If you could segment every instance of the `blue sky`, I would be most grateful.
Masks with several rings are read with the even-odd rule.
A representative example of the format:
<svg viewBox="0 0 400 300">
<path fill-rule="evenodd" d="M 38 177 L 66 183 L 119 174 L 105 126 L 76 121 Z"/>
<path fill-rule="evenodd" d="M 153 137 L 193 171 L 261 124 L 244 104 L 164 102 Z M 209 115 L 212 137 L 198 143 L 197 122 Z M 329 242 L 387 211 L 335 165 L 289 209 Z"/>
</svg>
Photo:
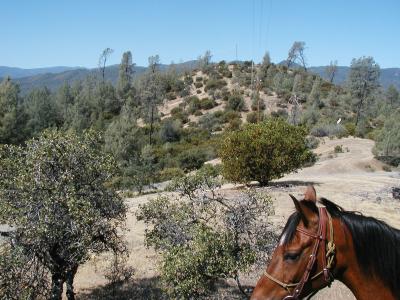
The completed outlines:
<svg viewBox="0 0 400 300">
<path fill-rule="evenodd" d="M 336 59 L 340 65 L 349 65 L 352 58 L 365 55 L 374 57 L 381 67 L 400 67 L 400 0 L 380 0 L 325 1 L 309 0 L 298 1 L 278 0 L 145 0 L 139 1 L 49 0 L 15 0 L 9 1 L 3 0 L 0 6 L 0 65 L 28 68 L 65 65 L 74 66 L 95 67 L 102 50 L 107 47 L 114 49 L 109 64 L 119 63 L 123 51 L 131 50 L 136 65 L 147 65 L 147 57 L 159 53 L 162 63 L 179 62 L 195 59 L 207 49 L 211 50 L 214 61 L 236 59 L 236 48 L 238 59 L 260 61 L 267 49 L 275 63 L 284 60 L 293 41 L 305 41 L 308 64 L 312 66 L 325 65 Z"/>
</svg>

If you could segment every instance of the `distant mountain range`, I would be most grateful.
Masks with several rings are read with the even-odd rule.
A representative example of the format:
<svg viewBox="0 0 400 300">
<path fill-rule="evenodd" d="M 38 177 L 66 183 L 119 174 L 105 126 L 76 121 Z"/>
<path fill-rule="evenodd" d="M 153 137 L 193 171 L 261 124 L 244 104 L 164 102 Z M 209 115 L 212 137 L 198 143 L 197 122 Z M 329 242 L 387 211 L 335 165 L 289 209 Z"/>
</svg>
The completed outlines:
<svg viewBox="0 0 400 300">
<path fill-rule="evenodd" d="M 56 67 L 29 69 L 25 69 L 0 66 L 0 80 L 8 75 L 14 80 L 19 83 L 21 91 L 24 94 L 37 87 L 43 87 L 45 86 L 54 91 L 66 82 L 70 84 L 83 79 L 90 75 L 100 75 L 97 68 L 90 69 L 78 67 L 68 67 L 62 66 Z M 400 90 L 400 68 L 386 68 L 381 70 L 380 82 L 385 89 L 392 84 Z M 106 66 L 106 79 L 115 84 L 117 82 L 119 65 Z M 343 84 L 347 77 L 350 68 L 346 66 L 339 66 L 334 81 L 337 84 Z M 196 67 L 197 63 L 195 60 L 174 65 L 178 71 L 186 69 L 192 69 Z M 319 75 L 326 79 L 325 66 L 319 66 L 317 67 L 309 67 L 308 70 Z M 146 67 L 134 66 L 135 76 L 142 74 L 146 69 Z M 161 70 L 166 70 L 170 65 L 160 65 Z"/>
<path fill-rule="evenodd" d="M 0 66 L 0 78 L 5 78 L 3 77 L 9 76 L 14 79 L 19 78 L 38 75 L 41 74 L 51 73 L 55 74 L 63 72 L 68 71 L 79 69 L 81 68 L 79 67 L 71 67 L 61 66 L 42 68 L 25 69 L 21 68 L 14 67 Z"/>
<path fill-rule="evenodd" d="M 382 68 L 380 76 L 380 83 L 385 89 L 392 84 L 400 91 L 400 68 Z M 334 83 L 341 85 L 346 81 L 350 68 L 346 66 L 338 66 L 336 76 L 335 74 Z M 325 72 L 325 66 L 321 66 L 317 67 L 309 67 L 308 70 L 319 75 L 323 78 L 327 79 Z"/>
</svg>

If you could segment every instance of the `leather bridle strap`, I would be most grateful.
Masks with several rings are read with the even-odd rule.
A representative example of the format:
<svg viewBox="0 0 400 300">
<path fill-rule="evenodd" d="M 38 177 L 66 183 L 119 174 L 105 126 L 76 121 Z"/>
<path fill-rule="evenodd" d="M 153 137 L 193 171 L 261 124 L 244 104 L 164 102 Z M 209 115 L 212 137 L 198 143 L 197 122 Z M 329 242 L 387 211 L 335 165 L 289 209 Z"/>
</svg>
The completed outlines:
<svg viewBox="0 0 400 300">
<path fill-rule="evenodd" d="M 310 236 L 316 240 L 305 271 L 301 279 L 298 283 L 285 283 L 277 279 L 265 271 L 264 275 L 272 281 L 279 285 L 290 293 L 290 289 L 294 287 L 293 293 L 285 297 L 283 300 L 298 299 L 305 285 L 309 280 L 313 280 L 323 274 L 326 282 L 331 283 L 332 279 L 330 272 L 333 262 L 335 253 L 335 246 L 333 240 L 333 226 L 331 217 L 325 207 L 319 207 L 319 222 L 317 235 L 301 228 L 297 228 L 296 230 L 301 233 Z M 322 266 L 322 270 L 310 278 L 311 273 L 316 260 L 317 253 L 321 243 Z M 329 234 L 328 251 L 326 250 L 327 232 L 327 224 L 329 227 Z"/>
</svg>

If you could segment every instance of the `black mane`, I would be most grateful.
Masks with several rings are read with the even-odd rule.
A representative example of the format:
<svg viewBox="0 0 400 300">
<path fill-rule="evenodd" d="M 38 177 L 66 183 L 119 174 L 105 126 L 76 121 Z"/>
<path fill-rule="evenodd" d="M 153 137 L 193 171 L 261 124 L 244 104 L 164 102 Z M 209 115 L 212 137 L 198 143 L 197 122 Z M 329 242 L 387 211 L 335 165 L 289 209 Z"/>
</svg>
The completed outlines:
<svg viewBox="0 0 400 300">
<path fill-rule="evenodd" d="M 321 203 L 325 206 L 333 218 L 339 218 L 348 228 L 352 236 L 358 263 L 362 272 L 367 276 L 371 276 L 374 274 L 381 279 L 386 286 L 390 288 L 396 298 L 400 300 L 400 231 L 390 226 L 384 222 L 371 217 L 367 217 L 355 212 L 346 211 L 341 207 L 326 199 L 321 199 Z M 294 212 L 289 218 L 283 231 L 285 238 L 284 243 L 287 244 L 291 242 L 295 235 L 297 227 L 301 219 L 300 213 Z"/>
</svg>

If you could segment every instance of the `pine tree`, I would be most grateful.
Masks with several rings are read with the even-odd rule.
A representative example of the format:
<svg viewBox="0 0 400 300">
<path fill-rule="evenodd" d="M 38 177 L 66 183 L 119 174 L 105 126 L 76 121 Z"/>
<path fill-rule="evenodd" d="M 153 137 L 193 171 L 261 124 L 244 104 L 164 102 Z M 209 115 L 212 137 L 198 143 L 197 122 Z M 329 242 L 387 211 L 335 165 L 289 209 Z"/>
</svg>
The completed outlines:
<svg viewBox="0 0 400 300">
<path fill-rule="evenodd" d="M 117 93 L 119 98 L 122 99 L 126 100 L 128 97 L 132 97 L 133 88 L 132 83 L 134 71 L 134 65 L 132 61 L 132 55 L 130 51 L 126 51 L 128 52 L 124 52 L 122 57 L 120 66 L 119 67 L 119 73 L 117 87 Z"/>
</svg>

